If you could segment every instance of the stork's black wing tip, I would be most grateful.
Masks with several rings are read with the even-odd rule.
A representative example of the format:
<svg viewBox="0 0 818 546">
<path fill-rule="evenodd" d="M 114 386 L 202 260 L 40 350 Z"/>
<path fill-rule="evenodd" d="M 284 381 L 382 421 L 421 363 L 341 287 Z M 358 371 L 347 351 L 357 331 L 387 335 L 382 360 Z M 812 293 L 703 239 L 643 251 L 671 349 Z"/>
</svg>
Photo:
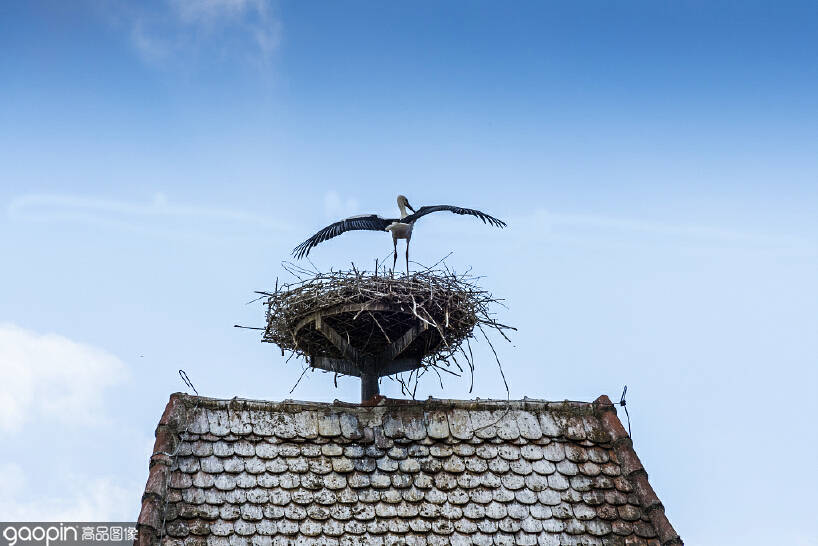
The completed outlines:
<svg viewBox="0 0 818 546">
<path fill-rule="evenodd" d="M 493 226 L 495 227 L 502 228 L 506 227 L 507 224 L 503 221 L 497 218 L 490 216 L 488 216 L 489 223 Z"/>
<path fill-rule="evenodd" d="M 296 259 L 303 259 L 309 252 L 309 240 L 308 240 L 294 248 L 292 252 L 292 256 Z"/>
</svg>

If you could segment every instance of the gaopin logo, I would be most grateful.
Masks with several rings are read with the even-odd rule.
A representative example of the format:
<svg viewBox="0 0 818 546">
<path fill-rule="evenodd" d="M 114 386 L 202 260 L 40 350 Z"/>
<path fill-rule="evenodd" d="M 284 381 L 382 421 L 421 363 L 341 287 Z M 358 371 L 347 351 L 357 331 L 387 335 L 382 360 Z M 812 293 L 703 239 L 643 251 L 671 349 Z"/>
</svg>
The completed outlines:
<svg viewBox="0 0 818 546">
<path fill-rule="evenodd" d="M 48 546 L 57 541 L 64 542 L 77 542 L 79 539 L 78 529 L 74 526 L 66 526 L 61 523 L 58 525 L 40 526 L 40 525 L 35 526 L 21 525 L 17 526 L 7 525 L 3 531 L 3 537 L 7 542 L 7 546 L 15 546 L 20 542 L 31 542 L 42 543 Z"/>
<path fill-rule="evenodd" d="M 137 537 L 136 523 L 113 523 L 103 522 L 99 523 L 83 522 L 0 522 L 1 534 L 0 546 L 131 546 Z"/>
</svg>

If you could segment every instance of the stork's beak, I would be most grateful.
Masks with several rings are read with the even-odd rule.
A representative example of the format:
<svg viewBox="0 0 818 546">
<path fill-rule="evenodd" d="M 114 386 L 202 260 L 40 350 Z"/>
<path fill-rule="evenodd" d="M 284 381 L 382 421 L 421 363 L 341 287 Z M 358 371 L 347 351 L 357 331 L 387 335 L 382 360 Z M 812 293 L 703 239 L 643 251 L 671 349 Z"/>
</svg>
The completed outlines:
<svg viewBox="0 0 818 546">
<path fill-rule="evenodd" d="M 414 213 L 416 212 L 414 208 L 409 204 L 408 199 L 405 204 L 407 208 L 408 208 Z"/>
</svg>

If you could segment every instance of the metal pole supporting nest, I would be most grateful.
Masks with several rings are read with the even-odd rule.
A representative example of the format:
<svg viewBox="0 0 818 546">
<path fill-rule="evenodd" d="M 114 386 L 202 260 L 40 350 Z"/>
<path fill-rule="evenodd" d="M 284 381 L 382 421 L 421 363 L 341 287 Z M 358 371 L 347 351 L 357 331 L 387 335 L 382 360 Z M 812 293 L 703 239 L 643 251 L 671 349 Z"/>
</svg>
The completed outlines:
<svg viewBox="0 0 818 546">
<path fill-rule="evenodd" d="M 372 399 L 375 396 L 379 394 L 379 384 L 378 382 L 379 378 L 377 374 L 371 371 L 363 371 L 361 377 L 361 399 L 362 403 Z"/>
</svg>

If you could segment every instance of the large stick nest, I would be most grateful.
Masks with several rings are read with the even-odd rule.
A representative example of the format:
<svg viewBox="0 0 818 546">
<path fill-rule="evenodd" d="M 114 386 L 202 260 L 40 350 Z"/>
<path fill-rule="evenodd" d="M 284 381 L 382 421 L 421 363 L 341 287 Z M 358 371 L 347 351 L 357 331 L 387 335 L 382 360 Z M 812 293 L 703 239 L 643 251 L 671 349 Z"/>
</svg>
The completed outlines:
<svg viewBox="0 0 818 546">
<path fill-rule="evenodd" d="M 375 357 L 412 327 L 419 325 L 424 329 L 403 352 L 401 356 L 418 358 L 423 366 L 414 374 L 415 380 L 427 370 L 443 371 L 460 375 L 464 370 L 463 361 L 472 373 L 474 366 L 470 340 L 475 337 L 476 330 L 491 345 L 486 329 L 496 331 L 508 340 L 504 331 L 513 328 L 498 322 L 494 317 L 493 306 L 501 302 L 477 284 L 478 278 L 469 274 L 457 274 L 447 268 L 422 270 L 396 279 L 385 269 L 369 272 L 356 269 L 325 272 L 310 271 L 288 264 L 284 266 L 298 280 L 277 286 L 274 292 L 259 292 L 265 297 L 266 321 L 262 341 L 272 343 L 300 357 L 321 356 L 343 358 L 342 352 L 311 324 L 317 314 L 363 355 Z"/>
</svg>

